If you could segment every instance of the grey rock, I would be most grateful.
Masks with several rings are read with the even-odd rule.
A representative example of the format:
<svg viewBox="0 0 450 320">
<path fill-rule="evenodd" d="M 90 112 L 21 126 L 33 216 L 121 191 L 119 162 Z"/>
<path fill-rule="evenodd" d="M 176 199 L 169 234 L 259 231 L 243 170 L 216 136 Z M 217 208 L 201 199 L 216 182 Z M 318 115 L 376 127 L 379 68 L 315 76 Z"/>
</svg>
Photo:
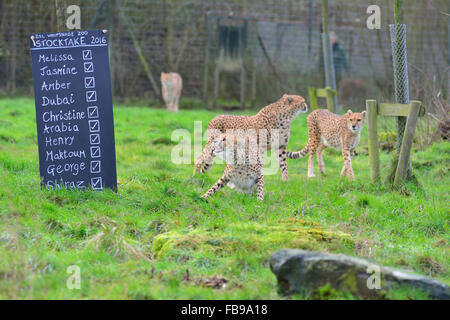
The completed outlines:
<svg viewBox="0 0 450 320">
<path fill-rule="evenodd" d="M 323 252 L 316 252 L 292 249 L 282 249 L 274 253 L 270 258 L 270 268 L 277 278 L 280 291 L 284 294 L 299 293 L 309 294 L 315 290 L 327 284 L 335 289 L 350 293 L 361 298 L 370 299 L 383 298 L 386 292 L 395 287 L 407 287 L 421 290 L 427 293 L 430 298 L 446 300 L 450 299 L 449 287 L 443 283 L 426 277 L 395 269 L 381 266 L 367 260 L 344 255 L 331 254 Z M 380 275 L 378 285 L 375 279 L 376 273 Z"/>
</svg>

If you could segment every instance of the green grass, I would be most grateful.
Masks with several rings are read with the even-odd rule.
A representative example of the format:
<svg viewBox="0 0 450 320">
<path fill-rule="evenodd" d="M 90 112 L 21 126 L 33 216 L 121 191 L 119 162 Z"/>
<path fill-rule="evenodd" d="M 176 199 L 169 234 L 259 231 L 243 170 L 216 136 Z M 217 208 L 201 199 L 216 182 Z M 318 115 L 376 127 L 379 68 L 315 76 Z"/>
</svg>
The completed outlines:
<svg viewBox="0 0 450 320">
<path fill-rule="evenodd" d="M 369 180 L 367 149 L 367 128 L 362 135 L 358 156 L 353 161 L 356 179 L 352 184 L 338 176 L 343 162 L 339 153 L 330 149 L 325 152 L 326 176 L 310 180 L 306 179 L 307 159 L 288 160 L 290 181 L 283 182 L 279 173 L 265 177 L 265 200 L 261 204 L 254 198 L 225 188 L 206 202 L 199 198 L 221 175 L 224 165 L 215 165 L 208 175 L 192 175 L 193 165 L 171 163 L 172 130 L 184 128 L 193 133 L 193 120 L 202 120 L 204 129 L 216 114 L 208 111 L 184 111 L 174 114 L 158 109 L 117 106 L 115 111 L 118 192 L 42 191 L 39 186 L 39 179 L 34 100 L 18 99 L 0 99 L 0 299 L 19 298 L 168 299 L 285 299 L 277 291 L 276 279 L 268 267 L 268 258 L 275 250 L 286 247 L 328 251 L 364 257 L 385 265 L 405 268 L 450 283 L 449 238 L 449 165 L 450 143 L 443 142 L 413 154 L 412 161 L 420 186 L 409 184 L 397 192 L 382 184 L 372 185 Z M 292 124 L 289 150 L 298 150 L 307 142 L 306 117 L 301 114 Z M 81 268 L 81 290 L 70 290 L 66 288 L 67 269 L 72 264 Z M 386 173 L 390 155 L 381 153 L 382 171 Z M 326 288 L 314 297 L 331 296 Z M 403 292 L 391 297 L 415 297 Z M 297 295 L 291 298 L 309 298 Z"/>
</svg>

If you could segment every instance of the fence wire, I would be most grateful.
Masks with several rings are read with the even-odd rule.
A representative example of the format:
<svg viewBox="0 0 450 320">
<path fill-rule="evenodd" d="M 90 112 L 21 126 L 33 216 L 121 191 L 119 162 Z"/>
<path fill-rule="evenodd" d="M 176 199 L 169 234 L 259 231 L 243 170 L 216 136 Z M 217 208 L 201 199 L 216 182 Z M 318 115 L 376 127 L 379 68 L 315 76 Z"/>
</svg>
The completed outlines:
<svg viewBox="0 0 450 320">
<path fill-rule="evenodd" d="M 308 85 L 321 87 L 325 85 L 321 40 L 321 0 L 249 0 L 245 1 L 193 0 L 107 0 L 103 1 L 75 0 L 69 3 L 79 5 L 82 13 L 82 29 L 109 29 L 111 68 L 114 97 L 126 99 L 156 99 L 156 94 L 142 61 L 148 65 L 148 69 L 159 87 L 160 72 L 179 72 L 183 78 L 183 97 L 197 99 L 214 95 L 214 71 L 219 43 L 217 18 L 237 18 L 248 22 L 244 54 L 240 65 L 245 71 L 243 77 L 240 68 L 220 71 L 218 93 L 220 105 L 239 101 L 243 91 L 247 102 L 255 98 L 258 105 L 272 101 L 286 92 L 306 95 Z M 361 1 L 329 0 L 330 30 L 336 34 L 344 60 L 334 59 L 335 69 L 339 69 L 338 86 L 340 103 L 363 108 L 365 99 L 393 100 L 394 87 L 389 28 L 393 15 L 389 1 L 377 0 L 371 1 L 382 8 L 382 30 L 370 30 L 366 28 L 367 4 Z M 41 0 L 0 0 L 0 94 L 32 94 L 32 80 L 28 41 L 29 33 L 52 32 L 56 31 L 55 1 Z M 447 10 L 447 0 L 411 1 L 405 11 L 405 20 L 408 25 L 407 39 L 409 63 L 417 67 L 409 70 L 423 70 L 432 76 L 438 76 L 447 67 L 448 53 L 448 18 L 442 13 Z M 410 83 L 415 99 L 420 99 L 420 91 L 413 88 L 424 77 L 416 72 L 410 71 Z M 246 80 L 242 89 L 241 79 Z"/>
</svg>

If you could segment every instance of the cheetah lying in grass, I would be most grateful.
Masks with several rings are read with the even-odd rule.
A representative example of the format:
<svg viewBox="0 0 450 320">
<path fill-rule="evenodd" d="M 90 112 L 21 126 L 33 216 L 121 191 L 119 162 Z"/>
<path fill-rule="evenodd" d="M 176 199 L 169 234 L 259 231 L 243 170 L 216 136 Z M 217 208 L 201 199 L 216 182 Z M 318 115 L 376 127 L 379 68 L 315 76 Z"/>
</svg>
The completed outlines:
<svg viewBox="0 0 450 320">
<path fill-rule="evenodd" d="M 303 97 L 296 95 L 289 95 L 285 94 L 282 98 L 260 110 L 256 115 L 250 116 L 244 116 L 222 115 L 216 117 L 208 124 L 207 143 L 222 134 L 231 129 L 248 131 L 255 130 L 259 140 L 258 143 L 261 147 L 263 151 L 270 150 L 274 141 L 278 143 L 278 158 L 283 180 L 288 181 L 288 174 L 286 162 L 286 147 L 289 141 L 291 123 L 298 114 L 307 112 L 307 105 Z M 203 162 L 202 155 L 196 160 L 194 172 L 199 171 L 200 166 L 205 166 L 204 172 L 209 170 L 210 165 Z M 278 141 L 274 140 L 277 136 L 278 132 Z M 259 141 L 265 141 L 266 143 L 259 143 Z"/>
<path fill-rule="evenodd" d="M 257 199 L 262 202 L 264 198 L 263 188 L 264 186 L 264 181 L 262 155 L 256 145 L 256 135 L 253 140 L 247 135 L 244 136 L 227 133 L 219 136 L 208 142 L 203 151 L 202 156 L 203 162 L 198 166 L 201 173 L 202 173 L 212 166 L 215 156 L 219 156 L 227 162 L 223 175 L 202 197 L 206 199 L 215 193 L 226 185 L 232 189 L 236 189 L 249 194 L 253 193 L 255 186 L 257 187 Z"/>
<path fill-rule="evenodd" d="M 320 109 L 312 112 L 307 116 L 308 134 L 308 142 L 306 147 L 300 151 L 296 152 L 288 152 L 286 157 L 294 159 L 301 158 L 309 153 L 308 168 L 308 177 L 315 177 L 314 170 L 313 158 L 316 153 L 320 172 L 325 173 L 322 151 L 327 147 L 332 147 L 342 149 L 342 153 L 344 160 L 344 166 L 341 172 L 341 176 L 348 175 L 350 180 L 354 180 L 354 175 L 351 162 L 351 154 L 356 147 L 360 139 L 360 133 L 363 128 L 366 115 L 365 110 L 361 113 L 353 113 L 350 109 L 345 115 L 341 116 L 332 113 L 327 110 Z"/>
</svg>

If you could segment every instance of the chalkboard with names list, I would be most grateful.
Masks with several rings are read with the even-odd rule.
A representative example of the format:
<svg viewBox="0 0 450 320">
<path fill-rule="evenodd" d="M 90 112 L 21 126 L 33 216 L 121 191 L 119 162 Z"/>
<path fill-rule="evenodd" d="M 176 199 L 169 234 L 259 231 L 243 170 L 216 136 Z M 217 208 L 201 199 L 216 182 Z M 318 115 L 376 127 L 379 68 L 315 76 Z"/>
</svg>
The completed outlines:
<svg viewBox="0 0 450 320">
<path fill-rule="evenodd" d="M 101 30 L 34 34 L 30 35 L 30 46 L 34 86 L 40 173 L 42 186 L 47 188 L 86 189 L 100 190 L 109 189 L 117 190 L 116 162 L 112 100 L 108 52 L 107 33 Z"/>
</svg>

